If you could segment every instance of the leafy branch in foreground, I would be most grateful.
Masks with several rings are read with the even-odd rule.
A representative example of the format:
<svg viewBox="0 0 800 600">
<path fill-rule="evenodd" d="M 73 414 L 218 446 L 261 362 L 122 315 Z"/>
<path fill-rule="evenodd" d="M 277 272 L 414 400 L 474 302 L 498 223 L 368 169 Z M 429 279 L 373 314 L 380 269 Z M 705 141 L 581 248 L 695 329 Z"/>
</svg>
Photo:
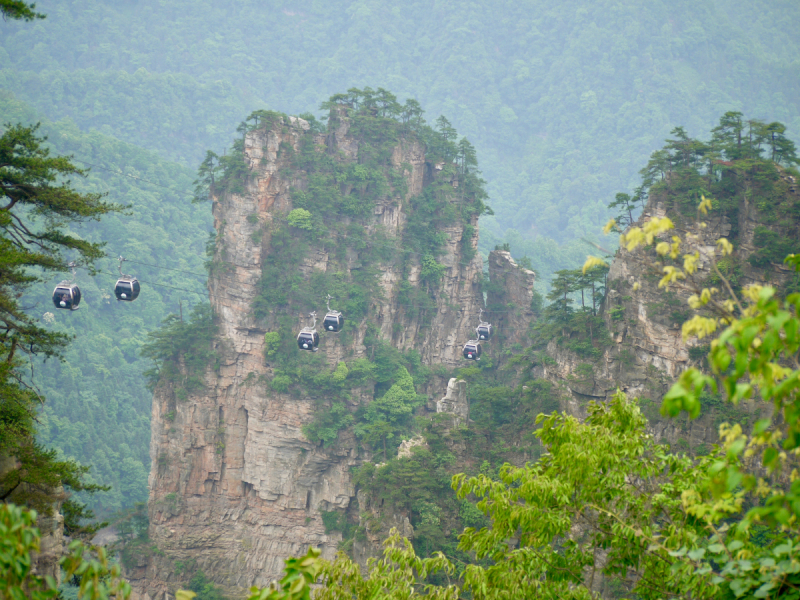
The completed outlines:
<svg viewBox="0 0 800 600">
<path fill-rule="evenodd" d="M 35 526 L 37 513 L 12 504 L 0 504 L 0 598 L 15 600 L 42 600 L 58 597 L 57 582 L 51 577 L 41 577 L 33 572 L 32 554 L 40 551 L 40 532 Z M 131 595 L 131 586 L 122 578 L 119 565 L 110 563 L 104 548 L 88 548 L 79 541 L 73 541 L 69 547 L 70 553 L 60 561 L 67 578 L 77 576 L 80 580 L 78 597 L 87 600 L 124 600 Z M 88 551 L 94 554 L 87 556 Z"/>
<path fill-rule="evenodd" d="M 35 12 L 36 3 L 28 3 L 21 0 L 0 0 L 0 13 L 4 20 L 12 19 L 17 20 L 31 21 L 35 19 L 44 19 L 46 15 Z"/>
<path fill-rule="evenodd" d="M 782 596 L 800 585 L 798 562 L 800 558 L 800 481 L 798 459 L 800 452 L 800 360 L 800 294 L 794 293 L 781 300 L 773 286 L 748 285 L 738 295 L 719 268 L 719 261 L 733 252 L 733 245 L 723 237 L 710 244 L 690 230 L 663 240 L 675 227 L 668 218 L 652 218 L 640 227 L 632 227 L 620 238 L 627 251 L 654 246 L 663 274 L 659 287 L 675 286 L 693 294 L 687 300 L 692 309 L 703 311 L 683 324 L 683 339 L 711 337 L 709 359 L 712 375 L 693 367 L 684 371 L 665 397 L 661 413 L 674 417 L 685 410 L 693 419 L 701 413 L 701 393 L 707 388 L 721 391 L 733 405 L 750 400 L 773 405 L 771 414 L 758 420 L 748 433 L 738 424 L 720 426 L 721 449 L 704 467 L 708 478 L 682 496 L 686 515 L 703 523 L 709 535 L 694 548 L 688 545 L 674 551 L 693 559 L 696 572 L 711 576 L 711 583 L 726 585 L 735 598 L 750 594 L 758 598 Z M 696 232 L 706 228 L 701 218 L 713 204 L 703 196 L 699 208 Z M 785 262 L 800 270 L 800 255 L 789 255 Z M 711 276 L 722 282 L 722 290 L 707 285 Z"/>
</svg>

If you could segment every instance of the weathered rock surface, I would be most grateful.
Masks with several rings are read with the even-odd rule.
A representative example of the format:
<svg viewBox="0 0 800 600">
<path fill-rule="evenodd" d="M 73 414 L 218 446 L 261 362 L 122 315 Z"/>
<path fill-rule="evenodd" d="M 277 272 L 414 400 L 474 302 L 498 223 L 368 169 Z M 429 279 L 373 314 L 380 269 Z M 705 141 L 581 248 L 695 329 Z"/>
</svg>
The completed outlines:
<svg viewBox="0 0 800 600">
<path fill-rule="evenodd" d="M 264 358 L 265 323 L 254 320 L 251 306 L 256 295 L 264 258 L 270 250 L 269 225 L 292 209 L 290 187 L 304 185 L 304 174 L 291 170 L 284 147 L 298 149 L 302 136 L 315 136 L 315 143 L 355 160 L 359 142 L 348 134 L 349 121 L 339 115 L 334 132 L 326 137 L 308 131 L 308 124 L 299 118 L 284 126 L 247 133 L 244 151 L 251 171 L 245 194 L 226 194 L 214 199 L 213 210 L 219 238 L 215 259 L 221 266 L 209 279 L 210 296 L 220 329 L 214 344 L 219 368 L 206 370 L 204 391 L 179 401 L 169 385 L 159 386 L 153 398 L 150 489 L 150 540 L 160 551 L 128 574 L 139 598 L 164 599 L 181 583 L 175 574 L 175 562 L 192 562 L 229 595 L 238 596 L 251 585 L 264 585 L 281 574 L 284 557 L 305 553 L 310 544 L 321 549 L 323 557 L 333 558 L 342 534 L 326 534 L 319 511 L 347 508 L 356 499 L 349 468 L 360 462 L 354 439 L 341 439 L 335 447 L 326 449 L 307 441 L 301 429 L 311 421 L 316 399 L 276 393 L 258 380 L 271 374 Z M 440 260 L 447 268 L 437 295 L 439 306 L 426 325 L 397 300 L 402 277 L 399 270 L 388 266 L 381 275 L 382 298 L 374 300 L 367 319 L 379 327 L 381 337 L 401 349 L 417 348 L 425 364 L 457 365 L 461 347 L 474 329 L 483 300 L 480 287 L 482 267 L 479 254 L 465 264 L 462 259 L 464 226 L 446 228 L 446 250 Z M 368 229 L 380 224 L 399 240 L 405 225 L 404 204 L 436 175 L 419 143 L 400 141 L 391 160 L 397 165 L 405 164 L 408 193 L 404 198 L 387 197 L 376 206 Z M 344 357 L 363 356 L 367 320 L 359 324 L 349 347 L 329 335 L 319 345 L 331 367 Z M 286 265 L 305 274 L 335 268 L 324 248 L 312 248 L 301 265 Z M 421 266 L 413 263 L 407 281 L 418 282 Z M 477 219 L 471 237 L 466 244 L 477 246 Z M 252 241 L 259 230 L 263 231 L 260 244 Z M 364 389 L 363 398 L 369 401 L 373 391 Z M 297 328 L 306 323 L 298 314 Z M 410 528 L 407 519 L 398 525 Z"/>
<path fill-rule="evenodd" d="M 658 287 L 659 276 L 647 269 L 652 251 L 641 249 L 633 252 L 617 251 L 608 274 L 608 287 L 601 311 L 613 343 L 605 348 L 600 359 L 593 361 L 583 359 L 553 341 L 548 345 L 547 353 L 551 360 L 535 368 L 536 375 L 556 383 L 562 391 L 562 409 L 580 417 L 586 416 L 586 406 L 589 401 L 607 399 L 618 389 L 644 400 L 642 407 L 656 439 L 670 443 L 684 450 L 714 443 L 718 440 L 719 417 L 706 412 L 699 419 L 663 419 L 658 411 L 662 397 L 674 380 L 689 366 L 697 363 L 706 352 L 699 347 L 694 360 L 690 349 L 703 344 L 694 338 L 683 342 L 681 324 L 689 315 L 687 299 L 691 293 L 675 285 L 669 293 Z M 773 264 L 767 269 L 754 268 L 747 261 L 756 249 L 753 240 L 756 227 L 765 221 L 743 193 L 738 210 L 737 234 L 731 259 L 740 267 L 739 286 L 768 281 L 779 287 L 785 286 L 791 273 L 783 264 Z M 703 229 L 692 222 L 682 224 L 686 234 L 693 236 L 708 254 L 718 253 L 715 243 L 718 238 L 731 236 L 732 224 L 728 219 L 711 213 Z M 651 218 L 669 216 L 667 208 L 658 197 L 653 197 L 635 225 L 642 225 Z M 701 257 L 698 274 L 702 278 L 711 278 L 711 265 Z M 764 408 L 749 404 L 739 408 L 740 418 Z M 798 191 L 788 186 L 788 193 L 796 195 Z M 781 172 L 784 179 L 791 176 Z"/>
<path fill-rule="evenodd" d="M 531 305 L 534 293 L 535 273 L 528 269 L 518 266 L 508 251 L 494 249 L 488 257 L 489 277 L 491 284 L 487 293 L 487 306 L 490 310 L 484 314 L 493 325 L 497 333 L 494 342 L 506 346 L 517 344 L 528 345 L 530 341 L 528 334 L 528 327 L 535 319 Z"/>
<path fill-rule="evenodd" d="M 469 422 L 469 404 L 467 396 L 467 382 L 451 378 L 447 386 L 446 395 L 436 402 L 436 413 L 448 413 L 453 415 L 453 426 L 456 427 Z"/>
<path fill-rule="evenodd" d="M 425 447 L 426 443 L 424 437 L 420 436 L 416 436 L 410 439 L 402 441 L 398 449 L 398 453 L 397 454 L 398 458 L 407 458 L 412 456 L 412 449 L 416 447 Z"/>
<path fill-rule="evenodd" d="M 176 563 L 193 564 L 232 597 L 240 596 L 250 585 L 264 585 L 280 575 L 285 556 L 302 554 L 313 544 L 329 559 L 334 556 L 342 534 L 325 532 L 320 511 L 340 510 L 359 517 L 381 512 L 368 495 L 355 490 L 349 472 L 363 460 L 352 434 L 343 434 L 331 449 L 309 442 L 301 432 L 322 399 L 277 393 L 262 383 L 272 375 L 264 356 L 264 335 L 276 323 L 272 315 L 259 323 L 251 309 L 270 247 L 270 227 L 292 209 L 291 188 L 303 188 L 305 174 L 292 168 L 286 149 L 297 151 L 304 136 L 312 136 L 314 143 L 353 162 L 358 158 L 358 140 L 350 134 L 350 122 L 340 114 L 332 114 L 333 132 L 326 136 L 313 133 L 302 119 L 246 134 L 244 147 L 250 175 L 244 194 L 227 193 L 214 199 L 214 218 L 219 237 L 209 289 L 220 332 L 214 342 L 219 365 L 206 371 L 203 391 L 180 400 L 170 385 L 159 386 L 153 399 L 150 490 L 150 539 L 158 550 L 128 573 L 139 599 L 165 599 L 182 583 L 176 573 Z M 654 279 L 646 277 L 641 255 L 617 254 L 608 276 L 609 289 L 601 311 L 612 337 L 599 360 L 588 361 L 552 341 L 546 350 L 549 358 L 534 368 L 534 375 L 552 381 L 562 393 L 562 410 L 584 417 L 588 401 L 608 399 L 618 387 L 641 398 L 658 401 L 673 379 L 692 362 L 690 347 L 681 340 L 679 311 L 686 301 L 679 291 L 667 300 Z M 325 336 L 320 347 L 330 368 L 342 360 L 364 356 L 367 322 L 375 324 L 382 338 L 401 350 L 416 348 L 425 364 L 458 365 L 462 343 L 473 337 L 483 299 L 481 258 L 464 261 L 464 248 L 477 247 L 477 219 L 467 229 L 459 224 L 446 228 L 445 273 L 437 295 L 437 309 L 423 321 L 398 300 L 402 283 L 418 284 L 422 268 L 415 262 L 405 273 L 389 264 L 381 275 L 382 297 L 373 299 L 367 319 L 359 324 L 346 346 L 339 338 Z M 485 316 L 495 327 L 492 351 L 529 345 L 535 274 L 518 266 L 507 251 L 493 251 L 489 258 L 490 283 Z M 380 199 L 366 225 L 369 234 L 379 225 L 399 242 L 406 224 L 405 204 L 443 171 L 426 160 L 423 146 L 403 139 L 394 150 L 392 163 L 405 166 L 407 195 Z M 661 421 L 653 401 L 644 410 L 658 439 L 695 446 L 716 440 L 717 423 L 705 417 L 692 422 Z M 445 390 L 428 385 L 428 410 L 452 415 L 453 428 L 470 422 L 465 382 L 450 379 Z M 407 515 L 389 513 L 379 529 L 367 529 L 367 540 L 353 543 L 353 557 L 361 563 L 376 553 L 380 532 L 394 526 L 408 538 L 415 534 Z M 751 252 L 758 216 L 746 198 L 739 211 L 737 257 L 743 264 Z M 315 272 L 342 268 L 323 247 L 312 248 L 300 264 L 287 266 L 309 277 Z M 720 218 L 704 230 L 691 231 L 713 246 L 714 239 L 730 231 L 731 224 Z M 373 388 L 353 392 L 349 408 L 372 401 Z M 665 214 L 665 208 L 654 199 L 639 221 Z M 361 259 L 354 252 L 345 270 L 360 269 Z M 765 275 L 745 267 L 745 281 L 757 280 Z M 782 266 L 774 265 L 769 278 L 780 281 Z M 403 452 L 411 454 L 415 440 L 406 441 Z M 296 327 L 305 325 L 304 315 L 297 314 Z"/>
</svg>

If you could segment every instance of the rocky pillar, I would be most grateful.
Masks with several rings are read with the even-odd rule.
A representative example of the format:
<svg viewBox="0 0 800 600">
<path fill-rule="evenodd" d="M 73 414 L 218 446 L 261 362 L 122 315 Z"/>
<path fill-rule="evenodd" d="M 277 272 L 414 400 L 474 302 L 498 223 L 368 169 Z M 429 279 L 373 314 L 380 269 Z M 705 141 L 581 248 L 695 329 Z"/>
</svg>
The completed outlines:
<svg viewBox="0 0 800 600">
<path fill-rule="evenodd" d="M 451 378 L 448 383 L 446 395 L 436 403 L 436 412 L 453 414 L 454 427 L 468 423 L 469 417 L 469 407 L 465 381 Z"/>
<path fill-rule="evenodd" d="M 485 312 L 484 317 L 492 323 L 495 329 L 495 338 L 500 344 L 507 345 L 519 343 L 527 346 L 527 333 L 529 325 L 535 318 L 531 308 L 534 291 L 535 275 L 533 271 L 519 266 L 508 251 L 494 249 L 489 256 L 489 272 L 490 284 L 487 295 L 488 316 Z"/>
</svg>

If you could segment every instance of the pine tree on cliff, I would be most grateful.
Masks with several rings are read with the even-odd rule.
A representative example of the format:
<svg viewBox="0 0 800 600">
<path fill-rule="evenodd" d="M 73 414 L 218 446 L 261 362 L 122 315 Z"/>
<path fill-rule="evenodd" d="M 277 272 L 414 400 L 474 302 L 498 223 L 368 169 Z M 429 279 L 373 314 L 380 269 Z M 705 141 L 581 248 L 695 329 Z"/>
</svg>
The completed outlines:
<svg viewBox="0 0 800 600">
<path fill-rule="evenodd" d="M 28 504 L 41 510 L 48 508 L 55 488 L 63 484 L 75 490 L 99 490 L 101 486 L 83 484 L 82 478 L 88 469 L 70 461 L 57 460 L 55 450 L 47 450 L 35 442 L 37 411 L 42 399 L 28 382 L 28 368 L 34 356 L 60 357 L 70 337 L 41 327 L 20 302 L 21 295 L 34 283 L 66 270 L 69 257 L 90 268 L 95 260 L 104 256 L 102 244 L 92 243 L 70 234 L 66 227 L 98 218 L 108 212 L 121 210 L 121 206 L 104 202 L 101 194 L 81 194 L 71 187 L 69 176 L 83 176 L 87 173 L 72 164 L 69 157 L 51 156 L 43 138 L 37 136 L 37 126 L 7 125 L 0 139 L 0 457 L 5 458 L 7 465 L 0 475 L 0 500 Z M 70 515 L 79 519 L 84 513 L 76 505 L 70 505 Z"/>
<path fill-rule="evenodd" d="M 24 2 L 20 0 L 0 0 L 0 13 L 4 20 L 12 19 L 17 20 L 31 21 L 35 19 L 44 19 L 46 15 L 35 12 L 36 4 Z"/>
</svg>

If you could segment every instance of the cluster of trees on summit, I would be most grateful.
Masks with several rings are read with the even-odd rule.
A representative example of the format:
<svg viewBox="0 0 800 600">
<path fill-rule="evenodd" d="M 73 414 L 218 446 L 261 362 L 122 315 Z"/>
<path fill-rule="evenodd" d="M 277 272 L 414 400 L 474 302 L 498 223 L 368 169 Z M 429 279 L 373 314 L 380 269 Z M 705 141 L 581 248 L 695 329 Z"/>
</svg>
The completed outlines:
<svg viewBox="0 0 800 600">
<path fill-rule="evenodd" d="M 403 8 L 375 0 L 265 6 L 246 2 L 160 2 L 42 1 L 21 20 L 0 21 L 0 121 L 40 125 L 54 151 L 97 165 L 77 187 L 88 192 L 109 192 L 111 201 L 134 204 L 134 218 L 114 216 L 81 229 L 81 235 L 112 241 L 106 252 L 181 271 L 168 271 L 138 264 L 135 274 L 146 283 L 147 302 L 121 316 L 102 298 L 111 274 L 83 280 L 86 307 L 67 320 L 56 314 L 56 328 L 75 337 L 63 363 L 48 361 L 37 370 L 39 388 L 50 400 L 43 408 L 39 436 L 68 455 L 94 467 L 92 481 L 114 485 L 111 492 L 87 501 L 102 515 L 145 500 L 149 459 L 149 393 L 141 374 L 151 366 L 137 351 L 165 317 L 203 299 L 203 275 L 204 245 L 211 221 L 207 212 L 187 205 L 197 166 L 209 148 L 230 163 L 229 145 L 241 117 L 265 108 L 319 115 L 320 100 L 350 86 L 391 89 L 412 112 L 415 97 L 430 115 L 447 114 L 452 126 L 471 140 L 479 154 L 494 215 L 481 218 L 480 251 L 508 242 L 516 257 L 529 256 L 542 296 L 555 271 L 574 269 L 591 249 L 580 237 L 605 245 L 598 232 L 613 193 L 638 186 L 637 170 L 677 122 L 691 135 L 710 129 L 720 114 L 732 109 L 787 124 L 789 139 L 799 130 L 796 13 L 796 5 L 728 0 L 719 5 L 660 1 L 644 9 L 636 2 L 565 2 L 555 7 L 536 1 L 492 6 L 449 0 L 432 8 L 413 3 Z M 758 255 L 767 263 L 792 244 L 763 230 L 759 238 L 774 251 Z M 117 427 L 126 441 L 117 447 L 102 433 Z M 114 260 L 100 259 L 100 271 L 115 272 Z M 34 287 L 39 302 L 46 302 L 48 288 Z"/>
<path fill-rule="evenodd" d="M 792 133 L 798 131 L 798 40 L 792 25 L 800 16 L 795 3 L 735 0 L 704 4 L 659 0 L 645 8 L 633 0 L 565 1 L 556 6 L 537 0 L 491 6 L 452 0 L 430 6 L 416 2 L 401 8 L 379 0 L 337 0 L 321 4 L 307 0 L 275 5 L 231 1 L 194 3 L 182 0 L 166 5 L 150 0 L 134 5 L 97 1 L 68 0 L 36 9 L 51 16 L 22 27 L 13 22 L 1 24 L 0 84 L 52 121 L 70 118 L 75 124 L 157 152 L 167 159 L 194 169 L 209 147 L 221 155 L 242 116 L 265 107 L 289 113 L 317 112 L 320 100 L 353 86 L 390 89 L 401 98 L 415 98 L 433 115 L 444 114 L 478 148 L 496 216 L 483 220 L 482 250 L 487 251 L 497 243 L 510 242 L 516 256 L 528 255 L 542 276 L 575 265 L 588 250 L 579 237 L 596 238 L 607 214 L 607 198 L 637 185 L 637 170 L 678 122 L 694 136 L 711 128 L 719 115 L 731 109 L 784 122 Z"/>
<path fill-rule="evenodd" d="M 154 28 L 129 6 L 65 3 L 52 11 L 19 0 L 1 0 L 0 107 L 6 122 L 0 135 L 0 596 L 48 598 L 58 595 L 55 584 L 32 573 L 32 554 L 40 547 L 35 513 L 62 499 L 66 527 L 71 536 L 89 536 L 93 509 L 105 516 L 130 508 L 119 524 L 124 535 L 146 549 L 149 395 L 147 386 L 173 376 L 184 396 L 202 387 L 215 318 L 206 304 L 185 296 L 203 292 L 209 215 L 189 201 L 242 186 L 243 133 L 285 117 L 279 111 L 256 109 L 241 125 L 230 151 L 204 153 L 207 147 L 224 148 L 234 127 L 229 115 L 246 114 L 264 103 L 289 107 L 289 97 L 311 110 L 356 68 L 397 78 L 401 98 L 423 85 L 425 107 L 443 108 L 453 122 L 441 117 L 427 126 L 420 102 L 403 101 L 382 87 L 352 88 L 320 106 L 326 111 L 341 105 L 349 109 L 362 140 L 358 168 L 345 168 L 305 147 L 292 159 L 310 175 L 308 190 L 294 190 L 293 202 L 302 211 L 284 226 L 301 237 L 313 229 L 343 254 L 353 245 L 381 259 L 378 243 L 349 230 L 347 239 L 326 227 L 322 215 L 331 208 L 357 218 L 385 191 L 403 183 L 387 168 L 387 154 L 402 135 L 416 135 L 464 184 L 467 201 L 456 210 L 434 185 L 412 203 L 405 245 L 424 257 L 422 290 L 402 290 L 423 317 L 444 269 L 437 261 L 444 240 L 436 233 L 451 220 L 486 215 L 483 250 L 504 239 L 551 283 L 531 333 L 531 347 L 510 360 L 529 374 L 527 359 L 553 338 L 589 362 L 610 342 L 601 310 L 608 268 L 598 261 L 576 270 L 577 236 L 598 239 L 597 223 L 610 210 L 631 245 L 655 252 L 669 269 L 664 285 L 696 286 L 685 335 L 710 339 L 706 370 L 688 369 L 663 399 L 663 415 L 696 417 L 710 389 L 734 405 L 747 400 L 772 403 L 773 416 L 758 420 L 749 430 L 735 423 L 720 427 L 720 443 L 705 456 L 690 456 L 654 442 L 636 400 L 619 393 L 609 402 L 590 405 L 584 423 L 555 411 L 557 392 L 537 379 L 515 387 L 489 360 L 457 373 L 471 383 L 474 423 L 463 432 L 478 464 L 472 472 L 461 474 L 445 444 L 442 423 L 415 419 L 417 388 L 435 374 L 414 352 L 401 353 L 368 331 L 372 360 L 341 364 L 323 373 L 318 362 L 303 366 L 286 352 L 291 338 L 287 321 L 266 340 L 277 375 L 268 383 L 276 391 L 317 385 L 330 394 L 304 431 L 308 439 L 334 445 L 341 430 L 352 427 L 360 443 L 388 463 L 382 468 L 367 464 L 354 475 L 359 485 L 411 514 L 418 536 L 411 542 L 391 534 L 384 555 L 363 571 L 343 553 L 333 564 L 320 560 L 313 548 L 305 557 L 286 558 L 286 577 L 269 589 L 251 591 L 251 598 L 798 598 L 798 420 L 800 297 L 790 289 L 744 284 L 743 265 L 728 250 L 739 234 L 735 226 L 712 257 L 720 282 L 699 280 L 691 240 L 680 233 L 681 220 L 696 219 L 699 208 L 724 213 L 733 223 L 741 180 L 752 181 L 749 193 L 764 222 L 756 228 L 750 266 L 798 268 L 797 204 L 780 194 L 776 173 L 800 177 L 791 136 L 781 122 L 744 118 L 740 103 L 796 125 L 796 49 L 787 20 L 761 5 L 762 15 L 735 1 L 725 16 L 717 8 L 664 4 L 645 12 L 635 6 L 566 4 L 545 10 L 526 3 L 494 9 L 446 3 L 436 8 L 453 26 L 443 32 L 417 4 L 403 10 L 368 1 L 284 8 L 278 18 L 263 20 L 257 6 L 216 3 L 203 12 L 179 4 L 153 6 Z M 335 288 L 352 315 L 366 315 L 377 273 L 368 268 L 347 283 L 321 276 L 304 288 L 284 267 L 299 251 L 280 230 L 272 239 L 285 245 L 264 268 L 282 285 L 262 287 L 254 311 L 305 303 L 309 294 Z M 130 587 L 102 549 L 91 554 L 76 541 L 62 564 L 68 577 L 77 576 L 81 597 L 127 597 Z M 139 260 L 146 297 L 123 314 L 106 293 L 118 253 Z M 86 296 L 84 309 L 68 319 L 52 309 L 44 311 L 52 281 L 77 260 Z M 676 127 L 663 150 L 653 152 L 636 186 L 634 167 L 676 121 L 710 125 L 711 110 L 725 113 L 707 143 Z M 376 384 L 376 400 L 354 414 L 343 407 L 348 390 L 367 381 Z M 238 44 L 245 34 L 277 40 L 266 68 Z M 659 193 L 675 218 L 635 226 L 647 198 Z M 404 462 L 392 457 L 400 438 L 421 430 L 429 445 Z M 339 513 L 325 515 L 326 526 L 352 540 L 363 533 Z M 185 574 L 200 599 L 220 596 L 201 571 Z M 504 436 L 517 437 L 532 461 L 513 467 Z M 763 43 L 723 39 L 745 26 Z M 490 184 L 484 187 L 475 149 L 453 124 L 477 143 Z M 677 236 L 686 253 L 664 248 L 658 236 Z M 320 133 L 326 128 L 310 111 L 301 115 Z M 418 83 L 398 75 L 423 65 Z M 74 44 L 76 23 L 93 44 Z M 352 182 L 354 192 L 342 194 L 330 182 Z M 236 67 L 219 48 L 235 46 Z M 202 160 L 198 179 L 186 165 Z M 570 534 L 578 526 L 588 533 L 579 539 Z M 567 48 L 551 35 L 574 40 Z"/>
</svg>

